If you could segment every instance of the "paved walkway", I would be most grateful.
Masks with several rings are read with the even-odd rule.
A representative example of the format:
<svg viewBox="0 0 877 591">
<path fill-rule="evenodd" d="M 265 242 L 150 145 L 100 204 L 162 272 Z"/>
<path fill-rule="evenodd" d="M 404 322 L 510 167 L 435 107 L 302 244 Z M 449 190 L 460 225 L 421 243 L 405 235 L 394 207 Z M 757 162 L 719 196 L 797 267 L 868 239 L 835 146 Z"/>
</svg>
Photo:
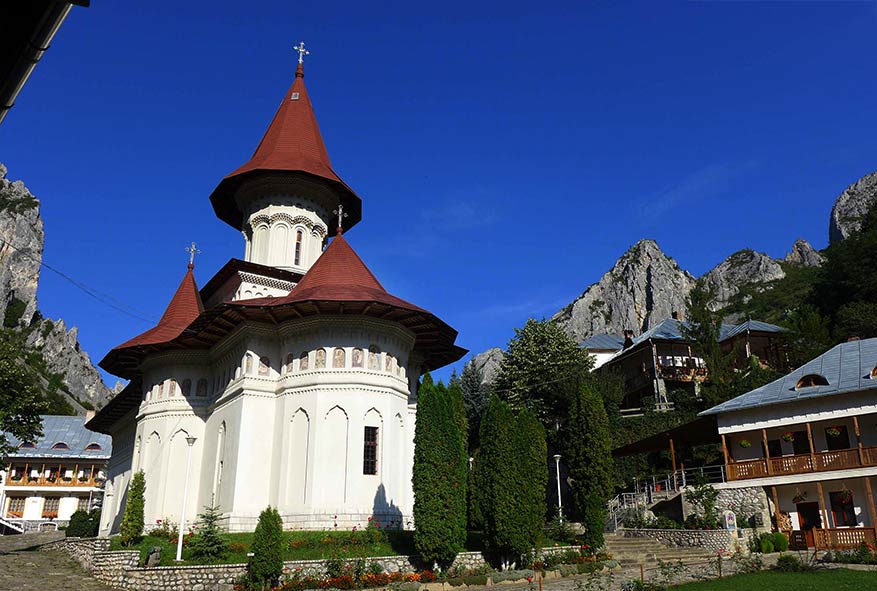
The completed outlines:
<svg viewBox="0 0 877 591">
<path fill-rule="evenodd" d="M 110 591 L 111 588 L 90 577 L 79 565 L 65 554 L 57 552 L 33 552 L 15 552 L 7 554 L 0 554 L 0 590 L 7 591 Z"/>
</svg>

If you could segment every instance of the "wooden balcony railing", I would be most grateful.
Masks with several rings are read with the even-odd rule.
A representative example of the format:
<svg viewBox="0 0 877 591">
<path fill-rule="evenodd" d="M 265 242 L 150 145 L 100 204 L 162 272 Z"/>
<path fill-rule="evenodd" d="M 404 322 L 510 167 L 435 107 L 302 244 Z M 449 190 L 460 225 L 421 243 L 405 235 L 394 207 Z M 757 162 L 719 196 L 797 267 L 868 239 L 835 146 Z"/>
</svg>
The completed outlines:
<svg viewBox="0 0 877 591">
<path fill-rule="evenodd" d="M 81 479 L 77 478 L 66 479 L 59 477 L 49 477 L 41 476 L 37 477 L 27 476 L 21 476 L 17 478 L 10 477 L 7 482 L 7 486 L 11 487 L 18 486 L 75 487 L 100 487 L 98 479 L 85 477 Z"/>
<path fill-rule="evenodd" d="M 877 541 L 877 528 L 871 527 L 847 528 L 814 529 L 814 542 L 817 549 L 845 549 L 856 548 L 864 542 L 866 543 L 873 544 Z"/>
<path fill-rule="evenodd" d="M 861 459 L 858 449 L 849 449 L 833 451 L 819 452 L 812 454 L 803 454 L 770 458 L 768 467 L 768 460 L 760 459 L 729 463 L 728 468 L 729 480 L 738 480 L 780 475 L 800 474 L 865 467 L 877 465 L 877 447 L 862 447 Z"/>
</svg>

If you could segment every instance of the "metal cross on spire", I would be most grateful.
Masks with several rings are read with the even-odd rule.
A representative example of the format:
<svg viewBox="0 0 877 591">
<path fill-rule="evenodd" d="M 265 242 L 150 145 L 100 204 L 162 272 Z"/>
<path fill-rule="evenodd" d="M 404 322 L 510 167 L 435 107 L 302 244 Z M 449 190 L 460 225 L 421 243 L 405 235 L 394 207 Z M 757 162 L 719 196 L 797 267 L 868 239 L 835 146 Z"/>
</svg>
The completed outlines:
<svg viewBox="0 0 877 591">
<path fill-rule="evenodd" d="M 333 210 L 333 214 L 338 216 L 338 227 L 339 234 L 342 229 L 342 224 L 343 218 L 349 217 L 347 213 L 343 211 L 343 205 L 339 203 L 338 209 Z"/>
<path fill-rule="evenodd" d="M 186 247 L 185 250 L 190 255 L 189 262 L 189 266 L 190 268 L 194 267 L 194 258 L 196 254 L 201 254 L 202 250 L 201 252 L 196 246 L 196 242 L 192 242 L 190 246 Z"/>
<path fill-rule="evenodd" d="M 293 46 L 294 51 L 299 53 L 298 63 L 303 65 L 304 56 L 309 55 L 309 51 L 306 49 L 303 40 L 297 46 Z"/>
</svg>

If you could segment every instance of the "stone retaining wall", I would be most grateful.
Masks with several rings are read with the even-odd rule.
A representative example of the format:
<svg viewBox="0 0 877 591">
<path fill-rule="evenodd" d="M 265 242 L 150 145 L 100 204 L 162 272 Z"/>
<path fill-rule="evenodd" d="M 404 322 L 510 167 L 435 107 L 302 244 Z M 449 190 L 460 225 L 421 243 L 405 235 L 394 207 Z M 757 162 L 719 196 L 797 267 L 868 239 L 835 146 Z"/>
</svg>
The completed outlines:
<svg viewBox="0 0 877 591">
<path fill-rule="evenodd" d="M 109 551 L 110 541 L 106 538 L 89 539 L 67 538 L 42 546 L 42 551 L 63 551 L 72 557 L 96 578 L 118 589 L 137 591 L 214 591 L 230 588 L 234 581 L 246 573 L 246 564 L 198 566 L 174 566 L 145 568 L 139 566 L 140 551 Z M 411 572 L 421 567 L 417 558 L 412 556 L 366 557 L 367 561 L 380 563 L 386 572 Z M 487 564 L 481 552 L 459 553 L 452 566 L 466 568 L 472 568 Z M 326 562 L 321 560 L 285 561 L 285 566 L 291 569 L 311 569 L 319 574 L 325 574 Z M 571 546 L 542 549 L 541 555 L 577 548 Z"/>
<path fill-rule="evenodd" d="M 651 538 L 671 547 L 683 547 L 702 548 L 717 552 L 721 550 L 732 552 L 738 550 L 745 551 L 747 545 L 740 540 L 735 532 L 724 530 L 698 530 L 676 529 L 623 529 L 618 532 L 629 538 Z"/>
</svg>

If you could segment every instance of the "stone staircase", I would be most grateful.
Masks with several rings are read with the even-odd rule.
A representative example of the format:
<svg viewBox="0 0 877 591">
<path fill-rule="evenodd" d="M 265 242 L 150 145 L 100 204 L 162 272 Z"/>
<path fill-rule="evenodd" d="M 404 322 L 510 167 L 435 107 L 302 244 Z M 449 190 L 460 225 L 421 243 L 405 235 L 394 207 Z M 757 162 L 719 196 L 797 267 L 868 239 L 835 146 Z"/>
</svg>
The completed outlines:
<svg viewBox="0 0 877 591">
<path fill-rule="evenodd" d="M 667 546 L 652 538 L 629 538 L 616 534 L 605 534 L 605 550 L 623 566 L 642 564 L 655 564 L 660 560 L 667 562 L 673 562 L 682 561 L 686 563 L 706 562 L 714 557 L 714 552 L 704 548 L 680 548 Z"/>
<path fill-rule="evenodd" d="M 0 536 L 0 554 L 4 554 L 29 549 L 65 538 L 64 532 L 53 531 L 51 532 L 29 533 L 5 536 Z"/>
</svg>

